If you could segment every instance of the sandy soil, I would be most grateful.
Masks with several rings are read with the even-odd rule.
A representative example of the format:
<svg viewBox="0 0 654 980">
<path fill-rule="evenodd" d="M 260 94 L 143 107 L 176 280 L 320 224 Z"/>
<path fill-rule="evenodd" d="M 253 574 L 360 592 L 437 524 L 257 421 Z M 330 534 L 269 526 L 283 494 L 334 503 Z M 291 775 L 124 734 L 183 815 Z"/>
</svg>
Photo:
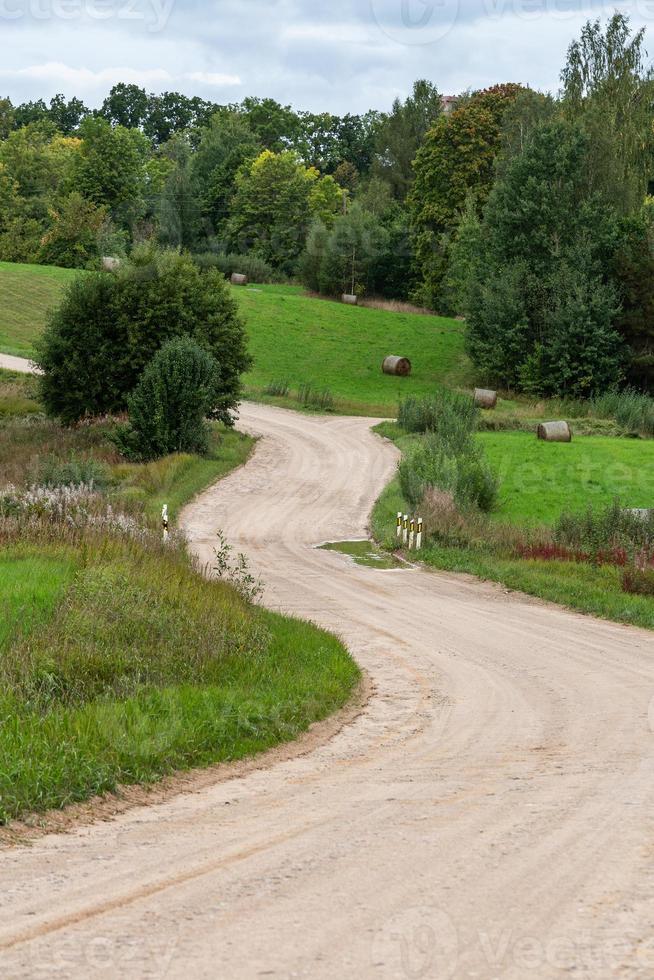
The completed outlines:
<svg viewBox="0 0 654 980">
<path fill-rule="evenodd" d="M 395 450 L 370 432 L 371 420 L 306 416 L 249 404 L 242 411 L 242 427 L 263 436 L 251 461 L 186 508 L 182 521 L 202 561 L 210 561 L 215 529 L 221 526 L 265 580 L 267 605 L 308 618 L 339 633 L 371 678 L 375 692 L 359 715 L 315 751 L 154 805 L 134 808 L 112 820 L 2 851 L 0 862 L 0 962 L 3 977 L 284 978 L 650 977 L 654 975 L 654 642 L 650 633 L 587 618 L 460 577 L 409 570 L 382 571 L 358 566 L 342 555 L 313 548 L 320 541 L 362 537 L 373 500 L 394 470 Z"/>
<path fill-rule="evenodd" d="M 0 353 L 0 368 L 14 371 L 22 373 L 37 373 L 34 367 L 30 361 L 24 358 L 14 356 Z"/>
</svg>

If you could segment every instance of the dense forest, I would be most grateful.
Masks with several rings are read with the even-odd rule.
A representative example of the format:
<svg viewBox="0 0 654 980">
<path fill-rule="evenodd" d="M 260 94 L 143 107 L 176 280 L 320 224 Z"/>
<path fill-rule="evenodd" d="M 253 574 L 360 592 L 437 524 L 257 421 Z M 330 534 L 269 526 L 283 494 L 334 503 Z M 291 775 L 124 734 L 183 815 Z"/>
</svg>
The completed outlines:
<svg viewBox="0 0 654 980">
<path fill-rule="evenodd" d="M 218 105 L 172 92 L 155 96 L 134 85 L 116 84 L 98 110 L 62 96 L 15 106 L 0 98 L 0 260 L 98 269 L 101 255 L 127 255 L 137 243 L 152 242 L 191 253 L 200 268 L 248 272 L 258 280 L 297 279 L 311 290 L 333 296 L 349 292 L 410 301 L 440 313 L 466 316 L 468 349 L 481 379 L 503 387 L 539 395 L 587 396 L 625 383 L 654 388 L 654 199 L 654 81 L 641 32 L 633 33 L 626 17 L 616 13 L 607 23 L 589 22 L 569 50 L 556 97 L 511 82 L 445 99 L 434 83 L 419 79 L 405 101 L 397 100 L 388 112 L 370 111 L 362 115 L 297 112 L 270 99 L 247 98 L 240 104 Z"/>
</svg>

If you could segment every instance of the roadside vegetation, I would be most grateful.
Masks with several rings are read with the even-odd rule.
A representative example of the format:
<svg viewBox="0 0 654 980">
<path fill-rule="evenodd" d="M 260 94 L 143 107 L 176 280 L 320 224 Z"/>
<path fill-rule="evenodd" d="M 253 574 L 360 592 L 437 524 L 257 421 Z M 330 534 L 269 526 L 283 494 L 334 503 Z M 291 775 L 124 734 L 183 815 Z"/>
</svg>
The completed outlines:
<svg viewBox="0 0 654 980">
<path fill-rule="evenodd" d="M 0 745 L 0 822 L 116 790 L 121 784 L 153 782 L 177 770 L 235 760 L 294 738 L 347 701 L 358 678 L 358 669 L 338 640 L 311 625 L 267 612 L 246 602 L 228 582 L 206 580 L 192 567 L 181 546 L 162 546 L 158 536 L 117 533 L 116 528 L 78 528 L 13 514 L 0 519 L 0 605 L 4 612 L 0 629 L 0 674 L 2 678 Z"/>
<path fill-rule="evenodd" d="M 569 444 L 541 442 L 533 433 L 477 433 L 476 450 L 494 478 L 496 498 L 482 507 L 465 482 L 459 487 L 456 467 L 444 465 L 440 454 L 435 465 L 425 474 L 424 453 L 429 459 L 433 432 L 444 427 L 438 412 L 452 403 L 452 395 L 446 395 L 407 406 L 399 415 L 411 432 L 396 423 L 382 423 L 376 431 L 397 443 L 404 455 L 396 478 L 383 493 L 373 512 L 372 529 L 375 538 L 391 551 L 397 548 L 395 525 L 397 512 L 417 513 L 425 519 L 425 544 L 418 557 L 428 565 L 445 570 L 470 573 L 514 589 L 606 618 L 654 629 L 654 511 L 647 517 L 633 511 L 649 509 L 654 491 L 650 441 L 579 436 Z M 427 427 L 416 433 L 417 419 Z"/>
</svg>

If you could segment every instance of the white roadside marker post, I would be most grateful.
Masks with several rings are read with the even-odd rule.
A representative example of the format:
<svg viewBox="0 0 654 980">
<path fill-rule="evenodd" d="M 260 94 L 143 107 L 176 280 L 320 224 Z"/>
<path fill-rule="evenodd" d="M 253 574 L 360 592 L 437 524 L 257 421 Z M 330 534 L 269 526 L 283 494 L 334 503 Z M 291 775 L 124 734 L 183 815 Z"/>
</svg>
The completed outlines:
<svg viewBox="0 0 654 980">
<path fill-rule="evenodd" d="M 406 545 L 408 541 L 408 530 L 409 520 L 408 515 L 405 514 L 403 518 L 403 543 Z"/>
<path fill-rule="evenodd" d="M 402 534 L 402 520 L 403 516 L 402 512 L 398 512 L 397 517 L 396 535 L 399 540 Z"/>
<path fill-rule="evenodd" d="M 423 521 L 422 517 L 417 517 L 417 527 L 416 547 L 419 551 L 422 547 L 423 529 Z"/>
<path fill-rule="evenodd" d="M 169 528 L 168 509 L 168 505 L 164 503 L 162 510 L 162 518 L 163 540 L 165 543 L 169 537 Z"/>
<path fill-rule="evenodd" d="M 413 550 L 415 541 L 416 522 L 413 516 L 410 521 L 409 546 L 409 550 Z"/>
</svg>

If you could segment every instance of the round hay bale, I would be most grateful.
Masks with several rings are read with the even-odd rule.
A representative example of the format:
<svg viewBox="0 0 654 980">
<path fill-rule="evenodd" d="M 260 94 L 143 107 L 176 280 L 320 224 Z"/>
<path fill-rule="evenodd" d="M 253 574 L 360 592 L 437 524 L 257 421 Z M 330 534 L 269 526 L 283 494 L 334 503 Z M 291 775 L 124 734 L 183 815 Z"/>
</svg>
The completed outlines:
<svg viewBox="0 0 654 980">
<path fill-rule="evenodd" d="M 497 405 L 498 396 L 496 391 L 484 389 L 476 389 L 474 395 L 474 400 L 477 405 L 484 409 L 495 409 Z"/>
<path fill-rule="evenodd" d="M 247 276 L 243 274 L 232 273 L 231 278 L 231 283 L 234 285 L 239 285 L 243 286 L 247 285 L 248 281 Z"/>
<path fill-rule="evenodd" d="M 357 295 L 353 294 L 342 294 L 342 302 L 349 305 L 358 305 L 358 299 Z"/>
<path fill-rule="evenodd" d="M 103 271 L 111 272 L 115 272 L 119 267 L 122 261 L 117 257 L 107 256 L 103 256 L 101 260 L 101 266 Z"/>
<path fill-rule="evenodd" d="M 570 443 L 572 440 L 572 432 L 569 425 L 566 421 L 554 421 L 540 424 L 538 427 L 538 439 L 550 442 L 559 442 Z"/>
<path fill-rule="evenodd" d="M 412 366 L 411 362 L 408 358 L 395 356 L 387 356 L 382 363 L 382 369 L 383 373 L 390 375 L 405 377 L 409 376 L 412 370 Z"/>
</svg>

